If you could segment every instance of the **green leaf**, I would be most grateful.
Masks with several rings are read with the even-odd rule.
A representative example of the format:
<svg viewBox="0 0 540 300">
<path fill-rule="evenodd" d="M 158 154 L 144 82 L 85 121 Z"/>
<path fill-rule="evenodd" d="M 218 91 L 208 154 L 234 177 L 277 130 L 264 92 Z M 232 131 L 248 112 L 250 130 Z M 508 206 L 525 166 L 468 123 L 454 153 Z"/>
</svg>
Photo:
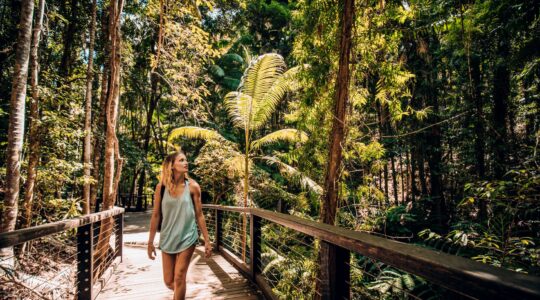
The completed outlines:
<svg viewBox="0 0 540 300">
<path fill-rule="evenodd" d="M 196 139 L 210 140 L 215 139 L 220 140 L 224 140 L 226 139 L 216 131 L 199 127 L 193 126 L 184 126 L 186 127 L 181 127 L 174 129 L 171 133 L 169 137 L 169 142 L 179 137 L 183 137 L 187 138 Z"/>
<path fill-rule="evenodd" d="M 294 129 L 283 129 L 271 133 L 251 143 L 251 149 L 255 150 L 260 148 L 261 146 L 273 143 L 279 141 L 297 142 L 304 143 L 308 140 L 308 135 L 302 131 Z"/>
</svg>

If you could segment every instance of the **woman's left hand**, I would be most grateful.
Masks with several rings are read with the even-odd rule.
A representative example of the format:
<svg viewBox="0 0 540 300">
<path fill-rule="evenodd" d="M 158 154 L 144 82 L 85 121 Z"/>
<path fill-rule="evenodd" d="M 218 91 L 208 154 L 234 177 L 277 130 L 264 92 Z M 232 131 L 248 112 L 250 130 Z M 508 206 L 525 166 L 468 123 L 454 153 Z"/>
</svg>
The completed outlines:
<svg viewBox="0 0 540 300">
<path fill-rule="evenodd" d="M 205 244 L 205 254 L 206 258 L 209 258 L 211 256 L 212 252 L 212 247 L 210 242 L 208 241 L 206 241 Z"/>
</svg>

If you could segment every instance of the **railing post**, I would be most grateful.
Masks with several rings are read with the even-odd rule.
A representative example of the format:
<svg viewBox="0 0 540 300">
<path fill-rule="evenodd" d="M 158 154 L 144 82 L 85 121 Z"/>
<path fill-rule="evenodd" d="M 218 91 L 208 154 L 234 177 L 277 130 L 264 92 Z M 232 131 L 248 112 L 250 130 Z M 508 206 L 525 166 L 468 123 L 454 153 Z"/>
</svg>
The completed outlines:
<svg viewBox="0 0 540 300">
<path fill-rule="evenodd" d="M 115 219 L 116 226 L 115 231 L 115 243 L 116 257 L 120 257 L 120 261 L 122 262 L 123 254 L 123 238 L 124 218 L 124 213 L 120 213 L 122 214 L 117 215 Z"/>
<path fill-rule="evenodd" d="M 215 251 L 219 251 L 219 247 L 222 243 L 222 219 L 223 213 L 221 210 L 217 209 L 215 211 L 215 242 L 214 247 L 215 245 Z"/>
<path fill-rule="evenodd" d="M 93 223 L 92 223 L 82 226 L 77 229 L 77 271 L 77 299 L 93 299 L 92 291 L 93 283 L 93 237 Z"/>
<path fill-rule="evenodd" d="M 251 238 L 250 255 L 251 260 L 250 261 L 250 269 L 251 275 L 253 280 L 256 280 L 256 276 L 261 273 L 260 266 L 259 262 L 261 257 L 261 218 L 253 214 L 250 214 L 250 234 Z"/>
<path fill-rule="evenodd" d="M 348 250 L 325 241 L 321 241 L 320 246 L 320 260 L 321 276 L 320 281 L 321 287 L 320 291 L 322 299 L 350 299 L 350 252 Z"/>
</svg>

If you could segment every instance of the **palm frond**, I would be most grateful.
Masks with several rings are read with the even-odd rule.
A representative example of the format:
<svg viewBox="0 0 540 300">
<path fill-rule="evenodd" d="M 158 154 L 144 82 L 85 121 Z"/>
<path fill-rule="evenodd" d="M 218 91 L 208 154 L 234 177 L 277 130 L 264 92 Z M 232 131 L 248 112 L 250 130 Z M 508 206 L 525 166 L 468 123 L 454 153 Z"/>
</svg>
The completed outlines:
<svg viewBox="0 0 540 300">
<path fill-rule="evenodd" d="M 283 57 L 274 53 L 265 54 L 252 61 L 244 74 L 240 86 L 240 93 L 251 96 L 250 112 L 251 118 L 249 124 L 250 129 L 257 129 L 264 123 L 260 120 L 253 121 L 257 111 L 262 107 L 268 106 L 264 102 L 267 93 L 271 90 L 275 83 L 277 81 L 281 78 L 285 70 L 285 63 Z"/>
<path fill-rule="evenodd" d="M 253 117 L 252 110 L 252 97 L 246 94 L 239 92 L 230 92 L 225 96 L 225 100 L 224 102 L 227 109 L 229 115 L 232 119 L 234 124 L 238 127 L 244 129 L 250 124 Z"/>
<path fill-rule="evenodd" d="M 290 69 L 277 78 L 271 87 L 264 95 L 262 99 L 255 98 L 253 109 L 253 117 L 252 128 L 256 129 L 259 128 L 265 124 L 275 110 L 280 101 L 284 98 L 285 94 L 289 91 L 294 91 L 299 89 L 300 85 L 297 77 L 302 67 L 298 66 Z"/>
<path fill-rule="evenodd" d="M 281 174 L 286 177 L 290 180 L 295 181 L 300 184 L 303 189 L 314 193 L 318 195 L 322 195 L 324 189 L 313 180 L 305 175 L 300 171 L 293 167 L 281 161 L 274 157 L 268 156 L 264 156 L 259 158 L 271 165 L 277 166 Z"/>
<path fill-rule="evenodd" d="M 231 175 L 242 176 L 243 178 L 245 171 L 245 155 L 238 152 L 235 155 L 225 160 L 228 169 L 231 174 Z M 250 159 L 249 161 L 248 159 L 249 166 L 253 164 Z"/>
<path fill-rule="evenodd" d="M 277 141 L 299 142 L 302 143 L 306 142 L 308 139 L 308 135 L 302 131 L 294 129 L 283 129 L 271 133 L 255 141 L 253 141 L 250 148 L 254 150 L 258 149 L 264 145 L 273 143 Z"/>
<path fill-rule="evenodd" d="M 193 126 L 183 126 L 185 127 L 180 127 L 173 130 L 172 131 L 169 137 L 169 142 L 179 137 L 191 138 L 192 139 L 215 140 L 224 140 L 226 139 L 216 131 L 199 127 Z"/>
<path fill-rule="evenodd" d="M 241 91 L 255 99 L 262 99 L 266 93 L 271 88 L 274 83 L 283 73 L 286 66 L 283 58 L 280 54 L 270 53 L 259 56 L 256 60 L 251 62 L 249 67 L 246 69 L 242 84 Z"/>
</svg>

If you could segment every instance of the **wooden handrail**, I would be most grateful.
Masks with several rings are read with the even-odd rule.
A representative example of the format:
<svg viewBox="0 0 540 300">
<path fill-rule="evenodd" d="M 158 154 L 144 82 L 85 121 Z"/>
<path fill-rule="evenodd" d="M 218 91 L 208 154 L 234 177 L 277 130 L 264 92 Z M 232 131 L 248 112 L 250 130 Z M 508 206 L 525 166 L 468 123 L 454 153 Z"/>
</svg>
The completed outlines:
<svg viewBox="0 0 540 300">
<path fill-rule="evenodd" d="M 94 239 L 94 225 L 98 222 L 114 217 L 113 225 L 110 225 L 115 235 L 114 250 L 114 261 L 105 263 L 101 262 L 101 267 L 105 269 L 112 270 L 115 261 L 121 261 L 122 257 L 123 241 L 123 229 L 124 223 L 123 218 L 124 208 L 114 207 L 112 209 L 80 217 L 13 231 L 4 233 L 0 233 L 0 248 L 5 248 L 17 245 L 36 239 L 63 232 L 68 230 L 77 228 L 76 239 L 77 237 L 77 268 L 76 277 L 77 275 L 76 287 L 77 299 L 87 299 L 91 300 L 95 298 L 103 286 L 99 284 L 103 279 L 98 280 L 93 277 L 96 258 L 94 254 L 95 246 Z M 104 272 L 100 272 L 100 277 L 103 276 Z M 112 274 L 111 271 L 107 274 Z"/>
<path fill-rule="evenodd" d="M 372 258 L 423 278 L 463 295 L 481 298 L 507 299 L 512 298 L 521 299 L 540 298 L 540 277 L 522 274 L 484 264 L 468 259 L 420 247 L 375 236 L 369 234 L 307 220 L 298 217 L 256 208 L 226 207 L 215 205 L 203 205 L 203 208 L 248 213 L 321 240 L 346 250 Z"/>
<path fill-rule="evenodd" d="M 110 217 L 112 217 L 123 213 L 125 209 L 118 207 L 114 207 L 113 209 L 101 212 L 91 214 L 80 217 L 37 226 L 13 231 L 2 233 L 0 233 L 0 248 L 5 248 L 20 244 L 35 239 L 49 235 L 65 231 L 70 229 L 77 228 L 90 223 L 94 223 Z"/>
</svg>

